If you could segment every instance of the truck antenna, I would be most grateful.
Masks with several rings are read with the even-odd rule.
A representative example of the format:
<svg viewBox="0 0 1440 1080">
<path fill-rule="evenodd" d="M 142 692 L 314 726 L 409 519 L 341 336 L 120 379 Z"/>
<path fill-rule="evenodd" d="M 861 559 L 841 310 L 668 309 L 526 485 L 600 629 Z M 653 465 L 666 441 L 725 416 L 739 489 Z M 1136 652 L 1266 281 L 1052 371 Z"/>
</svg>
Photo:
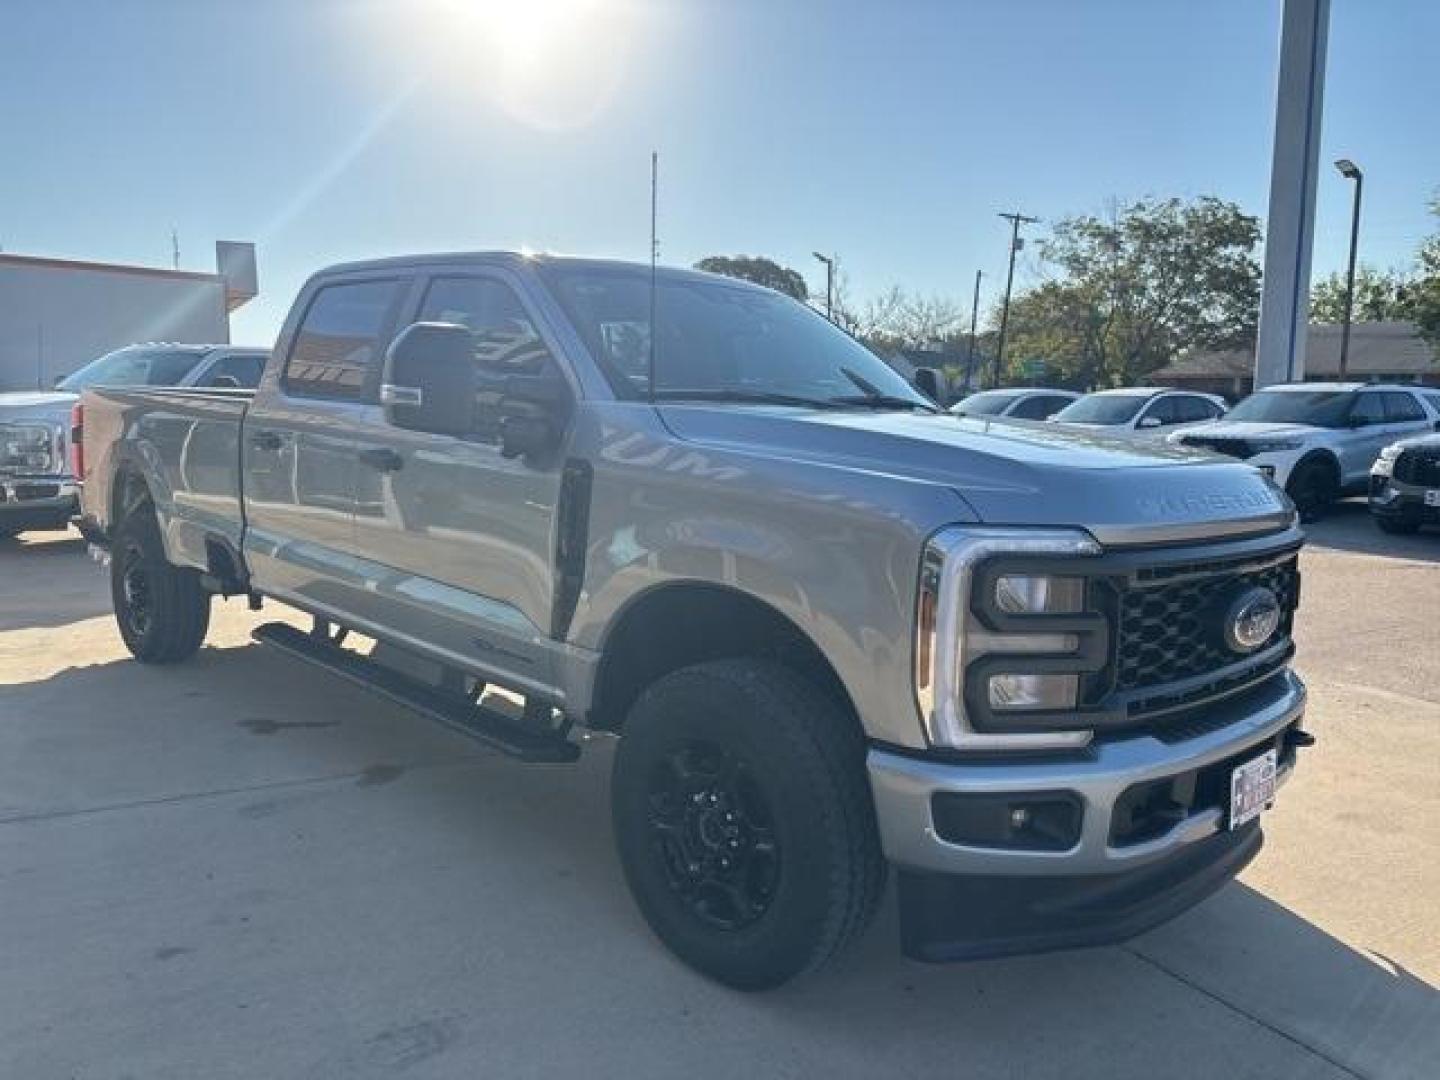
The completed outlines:
<svg viewBox="0 0 1440 1080">
<path fill-rule="evenodd" d="M 658 152 L 652 150 L 651 161 L 650 271 L 648 354 L 648 390 L 651 403 L 655 401 L 656 375 L 655 367 L 656 349 L 656 302 L 657 286 L 656 277 L 659 246 L 657 227 L 658 185 Z"/>
</svg>

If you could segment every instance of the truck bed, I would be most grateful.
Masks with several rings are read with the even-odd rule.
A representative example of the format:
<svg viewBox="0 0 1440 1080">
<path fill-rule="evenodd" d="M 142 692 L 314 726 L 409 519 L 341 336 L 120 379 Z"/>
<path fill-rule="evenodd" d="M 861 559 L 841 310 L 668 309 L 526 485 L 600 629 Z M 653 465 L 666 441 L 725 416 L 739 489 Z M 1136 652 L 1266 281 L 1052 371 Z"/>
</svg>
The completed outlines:
<svg viewBox="0 0 1440 1080">
<path fill-rule="evenodd" d="M 82 491 L 82 518 L 102 533 L 109 533 L 124 493 L 115 483 L 115 477 L 130 474 L 144 477 L 162 521 L 168 558 L 179 565 L 207 568 L 207 540 L 229 543 L 239 552 L 244 530 L 241 469 L 241 437 L 244 419 L 254 392 L 242 389 L 190 388 L 104 388 L 87 390 L 82 398 L 86 474 Z"/>
</svg>

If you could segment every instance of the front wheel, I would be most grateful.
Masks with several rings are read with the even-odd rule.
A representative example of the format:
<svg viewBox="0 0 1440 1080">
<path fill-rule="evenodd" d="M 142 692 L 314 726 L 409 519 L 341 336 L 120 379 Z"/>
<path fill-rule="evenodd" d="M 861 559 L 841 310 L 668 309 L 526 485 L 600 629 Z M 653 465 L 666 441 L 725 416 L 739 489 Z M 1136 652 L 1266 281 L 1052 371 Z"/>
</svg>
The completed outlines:
<svg viewBox="0 0 1440 1080">
<path fill-rule="evenodd" d="M 666 675 L 645 691 L 627 717 L 614 767 L 612 805 L 616 841 L 625 875 L 639 908 L 658 937 L 687 964 L 726 985 L 749 991 L 773 987 L 826 962 L 862 933 L 873 916 L 886 876 L 864 764 L 865 744 L 856 724 L 836 702 L 787 668 L 767 661 L 736 659 L 699 664 Z"/>
<path fill-rule="evenodd" d="M 111 561 L 111 593 L 117 624 L 127 649 L 141 662 L 163 664 L 187 660 L 199 649 L 207 632 L 210 610 L 210 596 L 202 587 L 195 571 L 174 566 L 167 561 L 154 514 L 142 507 L 128 516 L 118 530 Z"/>
<path fill-rule="evenodd" d="M 1312 460 L 1299 464 L 1286 486 L 1287 493 L 1295 504 L 1302 521 L 1311 522 L 1317 520 L 1337 498 L 1339 485 L 1334 469 L 1321 460 Z"/>
</svg>

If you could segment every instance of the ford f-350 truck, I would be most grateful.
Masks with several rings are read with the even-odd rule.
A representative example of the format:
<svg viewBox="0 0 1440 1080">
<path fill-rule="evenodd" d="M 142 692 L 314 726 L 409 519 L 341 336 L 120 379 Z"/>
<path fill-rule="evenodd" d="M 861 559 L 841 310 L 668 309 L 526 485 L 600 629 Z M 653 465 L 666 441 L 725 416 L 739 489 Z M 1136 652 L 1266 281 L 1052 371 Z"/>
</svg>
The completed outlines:
<svg viewBox="0 0 1440 1080">
<path fill-rule="evenodd" d="M 572 762 L 581 751 L 574 729 L 616 734 L 612 791 L 614 838 L 633 897 L 658 937 L 688 964 L 736 988 L 769 988 L 826 961 L 863 932 L 895 866 L 904 952 L 937 961 L 1120 940 L 1179 913 L 1233 877 L 1261 848 L 1261 817 L 1311 737 L 1301 728 L 1306 691 L 1290 667 L 1301 539 L 1292 504 L 1258 469 L 1176 448 L 1138 446 L 1044 424 L 997 424 L 942 414 L 872 353 L 809 308 L 764 288 L 706 274 L 595 260 L 476 253 L 394 259 L 329 268 L 303 287 L 255 393 L 94 389 L 83 400 L 86 532 L 108 546 L 118 630 L 139 661 L 180 662 L 201 646 L 215 594 L 290 605 L 314 618 L 309 633 L 283 622 L 257 626 L 256 639 L 370 688 L 526 762 Z M 525 708 L 502 712 L 486 688 L 503 688 Z"/>
</svg>

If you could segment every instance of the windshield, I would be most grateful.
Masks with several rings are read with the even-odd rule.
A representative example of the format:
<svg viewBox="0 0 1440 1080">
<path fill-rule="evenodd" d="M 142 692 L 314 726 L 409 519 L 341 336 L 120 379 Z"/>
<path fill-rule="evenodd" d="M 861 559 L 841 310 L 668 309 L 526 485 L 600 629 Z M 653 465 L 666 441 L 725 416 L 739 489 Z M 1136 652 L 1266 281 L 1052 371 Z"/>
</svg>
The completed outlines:
<svg viewBox="0 0 1440 1080">
<path fill-rule="evenodd" d="M 1352 391 L 1330 390 L 1318 391 L 1261 391 L 1253 394 L 1238 404 L 1224 417 L 1228 421 L 1257 421 L 1283 423 L 1294 423 L 1331 428 L 1343 427 L 1353 396 Z"/>
<path fill-rule="evenodd" d="M 1017 399 L 1018 395 L 1009 392 L 995 391 L 987 391 L 971 395 L 952 407 L 951 412 L 961 415 L 979 416 L 984 415 L 999 415 Z"/>
<path fill-rule="evenodd" d="M 933 405 L 876 355 L 813 310 L 779 293 L 695 277 L 661 274 L 655 287 L 655 396 L 671 398 L 790 398 L 790 404 L 838 407 L 867 400 L 904 407 L 933 409 Z M 578 330 L 622 398 L 645 399 L 650 393 L 650 339 L 651 277 L 647 268 L 569 267 L 562 264 L 545 267 L 544 272 Z"/>
<path fill-rule="evenodd" d="M 1121 394 L 1096 394 L 1079 399 L 1058 412 L 1051 419 L 1060 422 L 1073 422 L 1104 425 L 1119 425 L 1131 421 L 1150 398 L 1141 395 Z"/>
<path fill-rule="evenodd" d="M 104 386 L 173 386 L 179 384 L 203 356 L 203 352 L 176 349 L 154 350 L 125 348 L 105 355 L 84 366 L 57 384 L 57 389 L 77 392 L 89 387 Z"/>
</svg>

